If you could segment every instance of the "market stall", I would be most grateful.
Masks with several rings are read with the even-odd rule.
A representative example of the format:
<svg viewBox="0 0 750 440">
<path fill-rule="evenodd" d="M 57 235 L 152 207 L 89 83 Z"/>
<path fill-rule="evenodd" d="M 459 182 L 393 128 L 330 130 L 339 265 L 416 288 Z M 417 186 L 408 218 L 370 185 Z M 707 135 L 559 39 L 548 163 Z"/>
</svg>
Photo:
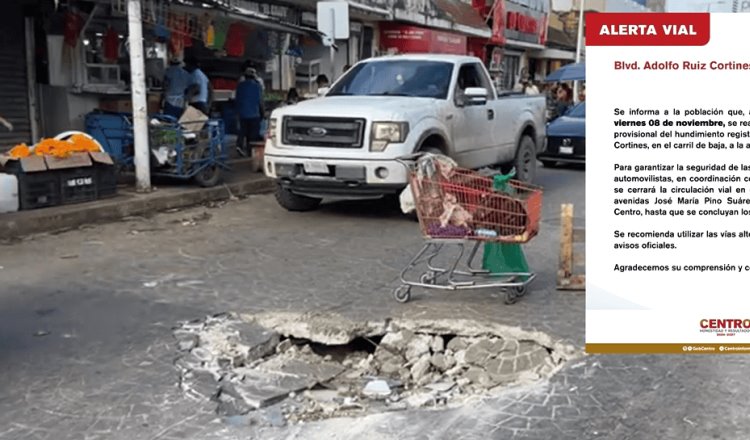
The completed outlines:
<svg viewBox="0 0 750 440">
<path fill-rule="evenodd" d="M 293 60 L 300 35 L 318 37 L 317 30 L 282 20 L 279 15 L 291 13 L 288 9 L 263 11 L 262 4 L 252 9 L 249 1 L 246 8 L 219 6 L 218 2 L 175 2 L 156 0 L 143 3 L 144 47 L 149 113 L 159 111 L 166 66 L 171 58 L 197 58 L 202 71 L 208 76 L 212 87 L 213 110 L 220 111 L 221 105 L 229 100 L 246 67 L 250 66 L 256 69 L 267 91 L 278 90 L 275 101 L 296 83 Z M 49 80 L 43 89 L 43 103 L 57 111 L 45 112 L 44 126 L 52 131 L 71 128 L 82 129 L 85 112 L 95 109 L 120 112 L 131 112 L 129 53 L 125 1 L 101 1 L 81 0 L 70 2 L 50 18 L 48 23 L 53 31 L 46 38 L 45 51 L 48 58 Z"/>
</svg>

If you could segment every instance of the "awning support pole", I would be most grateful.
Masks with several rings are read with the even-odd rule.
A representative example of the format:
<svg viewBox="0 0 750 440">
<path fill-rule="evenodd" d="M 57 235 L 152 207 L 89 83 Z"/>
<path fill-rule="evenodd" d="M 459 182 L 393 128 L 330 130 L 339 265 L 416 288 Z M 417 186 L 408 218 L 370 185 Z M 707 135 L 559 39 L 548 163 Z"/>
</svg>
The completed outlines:
<svg viewBox="0 0 750 440">
<path fill-rule="evenodd" d="M 150 164 L 148 130 L 148 122 L 144 57 L 141 12 L 141 0 L 128 0 L 128 18 L 129 40 L 131 75 L 131 88 L 133 115 L 133 123 L 135 150 L 134 158 L 136 179 L 136 192 L 147 192 L 151 190 L 150 177 Z"/>
<path fill-rule="evenodd" d="M 579 63 L 581 58 L 581 54 L 583 42 L 584 13 L 585 5 L 585 0 L 580 0 L 580 7 L 579 16 L 577 37 L 576 54 L 576 58 L 575 62 Z M 578 102 L 579 81 L 574 81 L 573 92 L 573 98 L 574 102 Z"/>
</svg>

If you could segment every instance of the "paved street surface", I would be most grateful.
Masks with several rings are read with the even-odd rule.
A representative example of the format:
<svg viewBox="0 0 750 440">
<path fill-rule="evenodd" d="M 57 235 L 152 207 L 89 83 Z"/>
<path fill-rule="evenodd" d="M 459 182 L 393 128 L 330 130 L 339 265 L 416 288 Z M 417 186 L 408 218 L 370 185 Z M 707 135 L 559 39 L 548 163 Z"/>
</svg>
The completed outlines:
<svg viewBox="0 0 750 440">
<path fill-rule="evenodd" d="M 170 329 L 178 322 L 220 312 L 296 311 L 335 312 L 352 319 L 383 319 L 388 317 L 455 318 L 482 320 L 544 333 L 582 349 L 584 340 L 584 295 L 555 291 L 560 203 L 574 202 L 581 226 L 584 218 L 584 171 L 572 169 L 540 170 L 539 183 L 545 187 L 543 232 L 527 246 L 529 262 L 540 276 L 529 295 L 513 306 L 505 305 L 499 292 L 481 291 L 455 293 L 414 290 L 412 303 L 396 304 L 391 295 L 398 273 L 422 243 L 417 226 L 386 203 L 329 204 L 316 213 L 292 214 L 278 208 L 272 196 L 258 196 L 212 208 L 201 207 L 0 245 L 0 439 L 233 439 L 237 438 L 480 439 L 745 439 L 750 429 L 746 399 L 750 386 L 745 373 L 750 365 L 746 357 L 632 356 L 584 356 L 572 361 L 548 381 L 507 391 L 491 399 L 477 400 L 459 408 L 388 413 L 357 420 L 337 419 L 279 428 L 229 425 L 216 417 L 211 403 L 189 400 L 176 386 L 177 375 L 172 365 L 176 352 Z"/>
</svg>

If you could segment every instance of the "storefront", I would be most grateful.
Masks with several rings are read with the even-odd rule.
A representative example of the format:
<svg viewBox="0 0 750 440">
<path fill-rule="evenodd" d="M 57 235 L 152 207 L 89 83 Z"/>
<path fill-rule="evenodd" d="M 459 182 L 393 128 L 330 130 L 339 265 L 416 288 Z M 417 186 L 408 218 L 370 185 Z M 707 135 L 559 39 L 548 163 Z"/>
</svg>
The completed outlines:
<svg viewBox="0 0 750 440">
<path fill-rule="evenodd" d="M 290 8 L 261 3 L 243 2 L 243 7 L 211 7 L 187 1 L 178 3 L 162 0 L 142 1 L 142 12 L 148 109 L 150 113 L 158 112 L 163 88 L 164 75 L 169 59 L 196 57 L 212 83 L 214 110 L 220 110 L 220 103 L 229 99 L 245 68 L 249 66 L 255 67 L 264 82 L 267 101 L 276 102 L 282 100 L 286 90 L 295 84 L 292 53 L 299 36 L 319 37 L 316 29 L 295 24 L 299 21 L 298 12 Z M 38 86 L 42 119 L 41 134 L 85 129 L 85 115 L 95 109 L 128 112 L 132 111 L 130 84 L 130 56 L 128 48 L 127 1 L 77 0 L 59 4 L 57 10 L 51 9 L 36 27 L 45 31 L 36 43 L 36 52 L 45 62 Z"/>
<path fill-rule="evenodd" d="M 533 53 L 534 58 L 539 59 L 540 63 L 537 66 L 537 75 L 545 76 L 557 70 L 564 65 L 575 61 L 576 42 L 573 36 L 569 35 L 562 30 L 551 27 L 548 30 L 548 38 L 546 48 Z"/>
<path fill-rule="evenodd" d="M 497 0 L 489 4 L 482 4 L 482 0 L 475 0 L 474 8 L 487 15 L 491 15 L 492 27 L 492 35 L 489 41 L 491 46 L 487 48 L 488 56 L 488 66 L 495 77 L 496 85 L 501 89 L 509 90 L 514 88 L 522 78 L 527 76 L 532 79 L 540 81 L 543 77 L 541 63 L 533 53 L 545 49 L 550 8 L 550 0 Z"/>
<path fill-rule="evenodd" d="M 300 93 L 313 95 L 317 93 L 317 87 L 315 80 L 318 75 L 323 75 L 331 82 L 335 81 L 344 71 L 346 66 L 350 66 L 362 59 L 373 56 L 372 50 L 373 44 L 373 28 L 375 24 L 371 17 L 356 13 L 350 6 L 349 38 L 345 40 L 338 40 L 334 49 L 333 60 L 331 58 L 331 48 L 323 45 L 319 41 L 309 38 L 304 39 L 300 51 L 300 57 L 295 67 L 297 79 L 297 87 Z M 312 12 L 303 12 L 302 17 L 302 24 L 309 26 L 316 26 L 317 16 Z"/>
</svg>

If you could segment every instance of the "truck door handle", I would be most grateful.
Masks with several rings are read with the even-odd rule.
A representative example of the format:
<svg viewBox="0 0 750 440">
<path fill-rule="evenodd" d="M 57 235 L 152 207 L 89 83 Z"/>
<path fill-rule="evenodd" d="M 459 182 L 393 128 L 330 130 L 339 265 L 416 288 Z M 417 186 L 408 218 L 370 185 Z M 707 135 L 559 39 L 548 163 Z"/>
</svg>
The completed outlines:
<svg viewBox="0 0 750 440">
<path fill-rule="evenodd" d="M 487 113 L 488 120 L 493 120 L 494 118 L 494 110 L 488 108 Z"/>
</svg>

